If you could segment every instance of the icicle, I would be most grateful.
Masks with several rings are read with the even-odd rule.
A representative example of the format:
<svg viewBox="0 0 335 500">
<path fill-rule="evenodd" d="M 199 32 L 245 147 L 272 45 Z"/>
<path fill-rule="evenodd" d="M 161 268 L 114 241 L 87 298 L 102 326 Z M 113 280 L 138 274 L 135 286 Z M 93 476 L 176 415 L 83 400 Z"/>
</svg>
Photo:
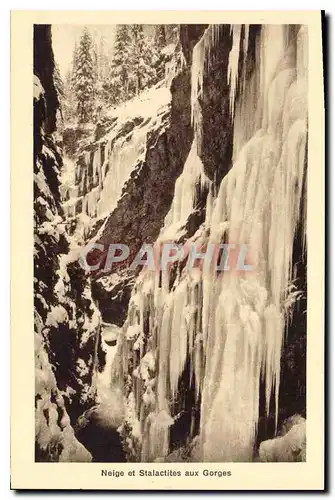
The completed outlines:
<svg viewBox="0 0 335 500">
<path fill-rule="evenodd" d="M 182 174 L 177 179 L 175 185 L 175 190 L 172 204 L 169 212 L 166 217 L 164 227 L 160 236 L 160 240 L 173 239 L 181 227 L 186 223 L 188 216 L 192 213 L 196 199 L 196 187 L 199 182 L 202 190 L 209 187 L 211 183 L 204 171 L 203 165 L 197 153 L 196 139 L 193 140 L 190 152 L 184 166 Z"/>
<path fill-rule="evenodd" d="M 140 159 L 145 150 L 147 130 L 145 126 L 135 131 L 128 142 L 123 139 L 118 140 L 114 145 L 109 158 L 109 170 L 104 180 L 103 187 L 98 205 L 98 215 L 101 216 L 112 211 L 116 207 L 118 200 L 121 195 L 124 185 L 136 164 Z"/>
<path fill-rule="evenodd" d="M 233 117 L 235 105 L 235 98 L 238 80 L 239 59 L 240 51 L 241 25 L 231 25 L 232 44 L 232 48 L 229 55 L 228 72 L 228 82 L 230 86 L 230 106 L 231 114 Z"/>
<path fill-rule="evenodd" d="M 284 305 L 292 275 L 292 256 L 294 236 L 300 214 L 299 210 L 302 197 L 306 138 L 306 115 L 307 105 L 299 74 L 305 75 L 303 69 L 297 72 L 291 48 L 285 46 L 285 34 L 281 26 L 264 26 L 261 35 L 259 106 L 263 128 L 257 132 L 243 145 L 241 138 L 250 135 L 250 130 L 239 129 L 243 124 L 243 120 L 235 121 L 234 132 L 234 145 L 241 144 L 240 149 L 236 148 L 236 159 L 230 172 L 222 182 L 213 212 L 211 228 L 215 240 L 220 225 L 225 219 L 229 228 L 229 240 L 249 244 L 257 265 L 257 272 L 249 275 L 224 275 L 221 280 L 221 290 L 218 307 L 204 298 L 204 321 L 215 314 L 215 328 L 202 327 L 208 334 L 206 358 L 212 361 L 206 363 L 205 383 L 202 396 L 201 429 L 203 459 L 207 461 L 251 461 L 258 418 L 259 390 L 259 381 L 261 374 L 265 377 L 266 413 L 270 412 L 270 401 L 273 393 L 277 420 L 280 372 L 280 358 L 284 333 Z M 302 69 L 306 63 L 304 55 L 300 57 Z M 303 46 L 301 33 L 296 44 Z M 252 112 L 247 113 L 249 118 L 258 115 Z M 213 393 L 213 386 L 216 382 L 217 391 Z"/>
<path fill-rule="evenodd" d="M 179 274 L 171 291 L 169 287 L 170 273 L 144 273 L 139 276 L 133 298 L 140 312 L 140 324 L 143 329 L 145 289 L 150 290 L 152 305 L 150 312 L 150 346 L 157 354 L 155 375 L 156 391 L 155 398 L 149 398 L 151 413 L 141 411 L 143 433 L 142 459 L 147 461 L 166 456 L 169 450 L 169 429 L 173 422 L 169 410 L 178 390 L 178 383 L 188 358 L 191 374 L 195 380 L 196 399 L 201 394 L 200 449 L 201 460 L 208 462 L 252 461 L 259 416 L 259 386 L 262 378 L 265 386 L 265 410 L 268 415 L 273 403 L 277 421 L 280 374 L 280 359 L 284 338 L 287 303 L 299 295 L 299 291 L 292 292 L 292 257 L 295 232 L 301 216 L 300 209 L 305 187 L 304 181 L 307 132 L 307 35 L 305 27 L 301 28 L 293 41 L 295 47 L 287 46 L 287 34 L 282 26 L 263 26 L 256 47 L 254 75 L 238 74 L 239 58 L 243 56 L 244 66 L 248 55 L 249 28 L 246 24 L 241 44 L 241 26 L 232 26 L 233 44 L 229 58 L 230 104 L 234 117 L 234 148 L 232 168 L 222 181 L 215 201 L 211 183 L 204 173 L 203 166 L 197 153 L 197 141 L 201 132 L 201 114 L 198 99 L 202 92 L 204 64 L 210 64 L 212 51 L 216 44 L 220 31 L 219 27 L 209 27 L 193 50 L 192 81 L 192 117 L 195 130 L 195 139 L 181 175 L 176 181 L 174 198 L 157 243 L 180 236 L 180 228 L 194 208 L 196 185 L 209 188 L 206 206 L 206 220 L 195 240 L 199 245 L 205 242 L 218 243 L 223 241 L 248 245 L 249 256 L 256 269 L 252 272 L 225 272 L 218 275 L 213 269 L 198 276 L 184 272 Z M 131 325 L 138 325 L 130 307 L 128 317 Z M 241 91 L 236 99 L 237 86 Z"/>
<path fill-rule="evenodd" d="M 158 458 L 163 458 L 169 454 L 169 427 L 173 424 L 173 420 L 167 412 L 163 410 L 156 414 L 152 413 L 147 417 L 145 434 L 148 436 L 146 440 L 147 444 L 142 453 L 142 461 L 149 462 L 153 461 Z"/>
<path fill-rule="evenodd" d="M 94 152 L 93 161 L 93 182 L 95 185 L 98 181 L 98 173 L 100 170 L 101 157 L 100 150 L 100 145 L 98 145 L 98 147 L 96 151 Z"/>
<path fill-rule="evenodd" d="M 167 296 L 166 306 L 163 313 L 161 330 L 159 338 L 158 350 L 159 352 L 159 372 L 157 384 L 157 401 L 158 411 L 167 411 L 168 407 L 167 393 L 167 389 L 169 369 L 170 336 L 172 315 L 173 311 L 174 303 L 171 296 Z"/>
<path fill-rule="evenodd" d="M 215 46 L 219 37 L 222 25 L 210 25 L 206 30 L 201 38 L 195 46 L 194 45 L 192 56 L 191 79 L 191 119 L 198 145 L 200 143 L 202 124 L 201 106 L 198 100 L 202 95 L 203 91 L 203 79 L 205 67 L 205 63 L 209 66 L 211 62 L 210 54 L 212 50 Z"/>
<path fill-rule="evenodd" d="M 188 338 L 185 318 L 184 315 L 184 309 L 186 305 L 187 282 L 182 282 L 176 289 L 172 295 L 174 304 L 173 314 L 171 326 L 171 335 L 169 359 L 170 365 L 169 375 L 172 398 L 176 396 L 179 378 L 184 368 L 186 360 Z"/>
</svg>

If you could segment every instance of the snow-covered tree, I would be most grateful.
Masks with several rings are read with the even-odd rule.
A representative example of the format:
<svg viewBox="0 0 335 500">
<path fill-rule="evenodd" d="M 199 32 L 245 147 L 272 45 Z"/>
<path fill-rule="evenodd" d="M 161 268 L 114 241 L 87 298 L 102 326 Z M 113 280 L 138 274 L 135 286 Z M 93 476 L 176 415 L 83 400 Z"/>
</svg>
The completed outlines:
<svg viewBox="0 0 335 500">
<path fill-rule="evenodd" d="M 69 69 L 66 74 L 64 80 L 64 97 L 62 103 L 62 111 L 65 122 L 73 121 L 76 115 L 76 106 L 77 108 L 76 97 L 74 91 L 72 73 L 71 69 Z"/>
<path fill-rule="evenodd" d="M 166 45 L 166 40 L 165 25 L 157 25 L 155 28 L 155 33 L 154 38 L 155 44 L 158 49 L 163 49 Z"/>
<path fill-rule="evenodd" d="M 106 53 L 105 42 L 105 38 L 102 36 L 100 36 L 99 44 L 98 45 L 97 50 L 97 54 L 98 76 L 98 80 L 102 82 L 103 81 L 105 80 L 108 75 L 109 69 L 109 64 L 108 57 Z"/>
<path fill-rule="evenodd" d="M 175 24 L 169 24 L 165 25 L 165 30 L 166 44 L 177 44 L 179 39 L 179 25 Z"/>
<path fill-rule="evenodd" d="M 127 99 L 129 94 L 129 78 L 131 67 L 131 39 L 128 25 L 119 25 L 117 28 L 113 54 L 108 76 L 103 86 L 105 100 L 112 104 L 117 104 Z"/>
<path fill-rule="evenodd" d="M 93 45 L 91 36 L 87 28 L 85 27 L 79 43 L 78 49 L 74 52 L 73 85 L 77 103 L 77 107 L 78 121 L 82 123 L 88 122 L 91 118 L 94 106 L 94 100 L 95 82 L 94 73 L 93 50 Z"/>
<path fill-rule="evenodd" d="M 156 76 L 153 63 L 157 56 L 154 44 L 148 42 L 144 35 L 143 25 L 139 24 L 131 24 L 132 46 L 133 47 L 132 54 L 132 75 L 131 89 L 134 94 L 137 94 L 145 88 L 153 84 Z"/>
<path fill-rule="evenodd" d="M 98 52 L 98 46 L 96 42 L 94 42 L 93 44 L 92 42 L 92 47 L 91 51 L 93 66 L 93 75 L 95 83 L 98 80 L 99 76 L 99 71 Z"/>
<path fill-rule="evenodd" d="M 78 63 L 78 46 L 76 41 L 73 49 L 71 66 L 70 73 L 69 75 L 71 79 L 71 85 L 74 90 L 75 84 L 75 77 L 77 69 Z"/>
<path fill-rule="evenodd" d="M 155 28 L 154 41 L 156 53 L 156 58 L 153 64 L 154 69 L 156 73 L 156 81 L 162 80 L 165 76 L 165 70 L 167 62 L 171 59 L 171 54 L 166 52 L 167 44 L 166 25 L 157 25 Z"/>
<path fill-rule="evenodd" d="M 56 90 L 58 97 L 59 102 L 62 106 L 62 102 L 64 98 L 64 85 L 61 76 L 58 64 L 55 61 L 55 65 L 53 74 L 54 82 Z"/>
</svg>

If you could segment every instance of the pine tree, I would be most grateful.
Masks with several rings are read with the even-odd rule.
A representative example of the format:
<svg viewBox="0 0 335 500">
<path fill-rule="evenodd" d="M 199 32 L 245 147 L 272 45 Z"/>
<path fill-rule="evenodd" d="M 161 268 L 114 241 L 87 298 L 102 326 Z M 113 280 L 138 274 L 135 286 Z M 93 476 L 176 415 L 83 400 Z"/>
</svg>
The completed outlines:
<svg viewBox="0 0 335 500">
<path fill-rule="evenodd" d="M 94 86 L 95 82 L 94 78 L 93 49 L 92 38 L 87 28 L 85 26 L 82 36 L 81 36 L 78 49 L 74 52 L 74 60 L 73 85 L 77 103 L 77 109 L 78 119 L 80 123 L 85 123 L 89 121 L 94 108 Z"/>
<path fill-rule="evenodd" d="M 155 28 L 155 34 L 154 39 L 156 47 L 161 50 L 162 49 L 166 46 L 167 43 L 166 42 L 165 25 L 157 25 Z"/>
<path fill-rule="evenodd" d="M 73 80 L 72 71 L 68 70 L 65 76 L 64 83 L 64 96 L 62 109 L 63 111 L 64 120 L 68 122 L 73 120 L 76 115 L 76 99 L 73 86 Z"/>
<path fill-rule="evenodd" d="M 58 97 L 58 99 L 61 106 L 64 98 L 65 93 L 64 92 L 64 85 L 61 76 L 58 64 L 55 61 L 55 64 L 53 76 L 56 90 Z"/>
<path fill-rule="evenodd" d="M 117 28 L 114 50 L 110 67 L 109 75 L 103 87 L 104 91 L 105 100 L 110 103 L 115 105 L 127 99 L 129 95 L 129 79 L 131 63 L 131 39 L 128 25 L 119 25 Z"/>
<path fill-rule="evenodd" d="M 57 111 L 56 119 L 57 121 L 57 130 L 61 131 L 64 125 L 64 112 L 65 96 L 65 92 L 64 85 L 57 62 L 55 62 L 53 74 L 53 78 L 59 104 L 59 108 Z"/>
<path fill-rule="evenodd" d="M 75 43 L 72 56 L 71 68 L 70 73 L 69 75 L 71 79 L 71 84 L 73 90 L 75 86 L 75 80 L 78 64 L 78 46 L 76 41 Z"/>
<path fill-rule="evenodd" d="M 101 36 L 100 39 L 97 51 L 98 55 L 98 78 L 100 82 L 103 82 L 106 78 L 108 76 L 109 64 L 108 58 L 105 51 L 105 40 L 103 36 Z"/>
<path fill-rule="evenodd" d="M 165 29 L 166 41 L 167 44 L 174 43 L 172 44 L 177 44 L 179 39 L 179 25 L 173 24 L 167 24 L 169 25 L 165 25 Z"/>
<path fill-rule="evenodd" d="M 137 94 L 145 88 L 151 85 L 155 80 L 155 71 L 153 67 L 153 61 L 156 56 L 153 44 L 149 44 L 144 35 L 143 25 L 139 24 L 135 24 L 131 26 L 132 42 L 133 42 L 132 59 L 132 76 L 131 89 L 133 93 Z"/>
<path fill-rule="evenodd" d="M 165 77 L 165 70 L 166 64 L 171 58 L 165 53 L 164 49 L 166 48 L 167 44 L 166 31 L 167 27 L 164 25 L 157 25 L 155 28 L 155 34 L 154 39 L 156 50 L 156 60 L 154 63 L 154 67 L 156 74 L 156 80 L 159 81 Z"/>
<path fill-rule="evenodd" d="M 98 47 L 96 43 L 94 43 L 93 42 L 91 51 L 93 66 L 93 75 L 95 83 L 98 80 L 99 76 L 99 68 L 98 51 Z"/>
<path fill-rule="evenodd" d="M 76 116 L 77 112 L 77 104 L 75 92 L 75 77 L 77 69 L 78 55 L 78 47 L 76 42 L 75 44 L 72 56 L 72 61 L 70 67 L 66 72 L 63 84 L 64 92 L 64 98 L 62 104 L 62 111 L 64 119 L 67 122 L 73 121 Z"/>
</svg>

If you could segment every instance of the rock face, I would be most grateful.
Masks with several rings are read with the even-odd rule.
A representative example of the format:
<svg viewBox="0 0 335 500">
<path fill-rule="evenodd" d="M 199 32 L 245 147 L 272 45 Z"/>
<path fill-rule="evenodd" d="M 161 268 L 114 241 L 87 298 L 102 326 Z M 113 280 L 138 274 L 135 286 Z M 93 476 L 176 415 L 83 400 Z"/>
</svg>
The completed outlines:
<svg viewBox="0 0 335 500">
<path fill-rule="evenodd" d="M 305 316 L 301 311 L 306 303 L 305 192 L 306 166 L 306 76 L 304 58 L 307 45 L 305 27 L 273 28 L 222 25 L 189 27 L 182 25 L 180 35 L 185 64 L 178 78 L 182 85 L 183 99 L 191 102 L 191 107 L 184 105 L 185 119 L 176 124 L 176 141 L 187 124 L 187 148 L 183 149 L 184 164 L 175 186 L 173 200 L 157 188 L 147 169 L 155 169 L 156 148 L 161 151 L 159 162 L 164 165 L 163 155 L 170 154 L 169 140 L 163 148 L 158 140 L 142 172 L 125 187 L 124 196 L 107 221 L 99 241 L 105 243 L 116 242 L 115 236 L 136 248 L 139 241 L 157 241 L 196 242 L 203 248 L 209 241 L 230 242 L 243 237 L 243 242 L 255 246 L 262 272 L 258 275 L 205 280 L 195 276 L 188 276 L 184 269 L 185 262 L 173 267 L 167 277 L 147 272 L 136 277 L 119 346 L 119 359 L 123 360 L 120 377 L 124 377 L 127 412 L 122 433 L 128 446 L 128 459 L 137 461 L 170 460 L 182 456 L 203 461 L 253 461 L 259 442 L 276 436 L 276 425 L 297 412 L 305 416 L 305 351 L 306 329 Z M 283 39 L 282 50 L 276 57 L 259 51 L 260 44 L 271 46 L 269 40 L 275 36 Z M 274 107 L 272 97 L 281 88 L 280 107 Z M 132 205 L 141 216 L 131 216 L 127 211 Z M 291 186 L 282 198 L 281 183 Z M 265 66 L 269 72 L 264 80 L 259 77 Z M 172 111 L 179 95 L 172 94 Z M 243 413 L 239 413 L 241 399 L 245 402 Z M 169 184 L 165 171 L 160 179 Z M 231 356 L 225 355 L 226 343 Z M 287 226 L 292 232 L 280 231 Z M 182 203 L 189 196 L 190 204 Z"/>
<path fill-rule="evenodd" d="M 88 235 L 93 236 L 105 221 L 117 207 L 117 201 L 121 198 L 122 192 L 130 191 L 125 185 L 137 176 L 137 171 L 141 169 L 153 140 L 159 136 L 165 128 L 168 119 L 171 96 L 169 89 L 158 85 L 128 102 L 108 111 L 106 116 L 102 117 L 93 130 L 86 126 L 85 137 L 82 128 L 78 127 L 74 129 L 65 128 L 63 136 L 64 148 L 71 151 L 71 159 L 75 164 L 71 175 L 63 176 L 62 191 L 65 212 L 68 218 L 73 218 L 78 228 L 82 221 L 86 226 L 83 236 L 87 239 Z"/>
<path fill-rule="evenodd" d="M 100 343 L 100 314 L 92 300 L 89 284 L 77 261 L 77 255 L 71 253 L 65 230 L 62 208 L 60 203 L 59 174 L 62 164 L 61 152 L 56 145 L 53 133 L 55 129 L 58 100 L 53 81 L 54 60 L 51 44 L 51 26 L 36 25 L 34 29 L 34 233 L 35 237 L 34 256 L 35 327 L 36 391 L 36 442 L 35 461 L 91 461 L 91 455 L 75 437 L 73 427 L 78 416 L 95 402 L 95 373 L 103 363 L 104 355 Z"/>
<path fill-rule="evenodd" d="M 59 172 L 63 162 L 53 137 L 57 97 L 52 81 L 53 63 L 48 26 L 36 27 L 35 40 L 41 59 L 35 58 L 35 239 L 35 310 L 37 371 L 45 368 L 48 378 L 37 377 L 36 412 L 37 423 L 36 456 L 39 460 L 88 460 L 91 456 L 78 440 L 89 449 L 94 461 L 197 461 L 304 460 L 304 420 L 296 422 L 285 436 L 275 430 L 293 414 L 306 416 L 305 381 L 306 315 L 301 313 L 307 302 L 305 229 L 306 149 L 306 29 L 301 26 L 282 27 L 211 25 L 180 25 L 180 51 L 169 89 L 160 84 L 134 100 L 110 111 L 92 130 L 65 130 L 63 140 L 65 155 L 60 184 Z M 160 244 L 169 241 L 206 248 L 209 243 L 241 242 L 252 246 L 259 269 L 258 273 L 204 275 L 186 272 L 186 258 L 165 272 L 130 270 L 128 264 L 144 243 Z M 105 362 L 100 340 L 101 319 L 106 329 L 119 331 L 117 349 L 111 370 L 122 403 L 121 448 L 119 437 L 96 396 L 96 376 Z M 88 276 L 78 265 L 78 252 L 70 248 L 65 232 L 70 228 L 76 243 L 98 242 L 104 249 L 89 253 L 88 263 L 98 263 L 98 270 Z M 123 243 L 131 249 L 128 261 L 106 273 L 104 267 L 110 243 Z M 275 56 L 258 48 L 270 46 L 269 39 L 281 40 Z"/>
<path fill-rule="evenodd" d="M 145 157 L 134 169 L 130 178 L 123 188 L 123 194 L 114 210 L 107 219 L 97 241 L 108 248 L 108 244 L 121 242 L 130 248 L 130 254 L 133 258 L 144 243 L 154 243 L 164 223 L 164 219 L 172 203 L 174 186 L 175 182 L 181 171 L 191 146 L 192 132 L 190 117 L 190 90 L 189 75 L 186 71 L 179 74 L 173 79 L 171 87 L 171 109 L 163 115 L 161 125 L 158 129 L 151 131 L 147 136 Z M 133 278 L 138 270 L 127 273 L 121 293 L 112 288 L 106 298 L 106 288 L 98 278 L 92 288 L 95 297 L 103 312 L 104 320 L 117 324 L 123 324 L 126 317 L 127 307 L 130 296 L 130 288 L 128 283 L 132 283 Z M 112 297 L 115 299 L 105 309 L 104 302 Z"/>
<path fill-rule="evenodd" d="M 175 182 L 180 174 L 191 147 L 193 132 L 191 121 L 190 94 L 190 67 L 177 71 L 169 89 L 158 86 L 143 94 L 140 98 L 112 111 L 102 124 L 98 124 L 94 134 L 82 142 L 76 153 L 76 165 L 72 183 L 63 183 L 62 188 L 64 207 L 69 221 L 73 216 L 77 229 L 83 224 L 87 226 L 83 237 L 88 241 L 92 238 L 107 248 L 110 243 L 120 243 L 128 245 L 132 256 L 136 254 L 143 243 L 151 243 L 156 240 L 172 202 Z M 135 272 L 124 273 L 122 281 L 107 277 L 105 280 L 98 274 L 93 277 L 92 291 L 105 321 L 121 325 L 125 319 Z M 101 254 L 102 268 L 107 254 Z M 116 289 L 112 284 L 116 281 Z"/>
<path fill-rule="evenodd" d="M 188 72 L 182 72 L 175 77 L 171 86 L 171 111 L 162 117 L 162 126 L 148 135 L 147 139 L 145 159 L 133 170 L 132 176 L 124 187 L 124 194 L 118 203 L 116 208 L 107 219 L 104 229 L 99 239 L 102 244 L 107 244 L 121 241 L 129 246 L 136 253 L 144 241 L 150 243 L 154 241 L 158 235 L 173 199 L 173 190 L 176 179 L 180 175 L 191 146 L 192 136 L 190 105 L 190 82 Z"/>
</svg>

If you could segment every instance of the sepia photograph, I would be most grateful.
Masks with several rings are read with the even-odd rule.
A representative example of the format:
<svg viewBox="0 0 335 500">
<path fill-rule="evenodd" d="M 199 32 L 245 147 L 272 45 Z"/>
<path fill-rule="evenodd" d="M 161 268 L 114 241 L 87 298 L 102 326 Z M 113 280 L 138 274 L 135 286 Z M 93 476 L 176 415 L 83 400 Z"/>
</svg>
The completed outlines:
<svg viewBox="0 0 335 500">
<path fill-rule="evenodd" d="M 299 25 L 132 25 L 104 26 L 34 25 L 34 205 L 35 227 L 34 273 L 36 344 L 36 461 L 166 461 L 305 461 L 306 380 L 306 222 L 308 29 Z M 211 266 L 200 265 L 209 254 L 210 244 L 215 245 Z M 245 256 L 239 270 L 240 244 L 246 245 Z M 165 269 L 159 265 L 165 255 Z"/>
<path fill-rule="evenodd" d="M 312 192 L 322 192 L 322 186 L 311 181 L 312 171 L 323 171 L 324 165 L 311 163 L 309 140 L 313 133 L 309 96 L 312 92 L 310 48 L 316 36 L 308 22 L 276 22 L 265 22 L 260 14 L 259 22 L 230 24 L 221 16 L 218 24 L 133 23 L 135 16 L 125 23 L 87 22 L 33 22 L 31 85 L 33 104 L 31 139 L 33 147 L 33 252 L 34 376 L 34 463 L 98 463 L 97 476 L 123 476 L 121 464 L 140 464 L 139 476 L 185 476 L 178 464 L 189 463 L 187 476 L 201 476 L 213 480 L 230 481 L 236 463 L 307 463 L 311 434 L 306 432 L 309 415 L 316 426 L 312 405 L 307 404 L 310 362 L 306 363 L 310 323 L 311 294 L 317 290 L 310 278 L 315 254 L 310 254 Z M 322 349 L 323 332 L 314 330 L 314 343 Z"/>
</svg>

